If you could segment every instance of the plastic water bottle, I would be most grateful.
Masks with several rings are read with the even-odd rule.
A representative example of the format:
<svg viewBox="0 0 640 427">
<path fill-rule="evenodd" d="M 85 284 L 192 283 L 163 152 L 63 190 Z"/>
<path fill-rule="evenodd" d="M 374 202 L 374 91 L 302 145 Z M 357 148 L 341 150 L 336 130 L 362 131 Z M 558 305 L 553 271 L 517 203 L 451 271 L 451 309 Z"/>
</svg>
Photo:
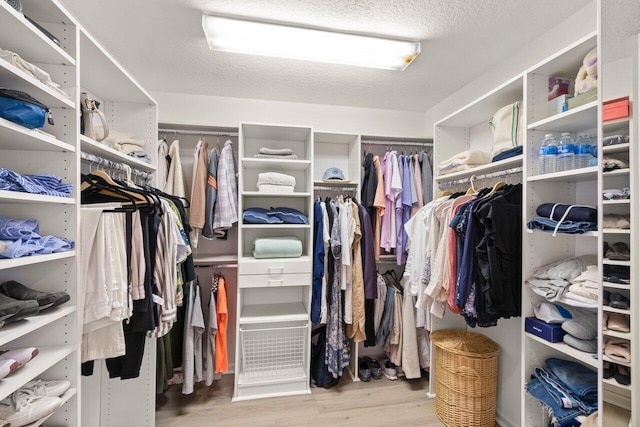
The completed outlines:
<svg viewBox="0 0 640 427">
<path fill-rule="evenodd" d="M 556 166 L 557 144 L 553 134 L 546 134 L 541 144 L 539 152 L 539 174 L 552 173 L 556 171 Z"/>
<path fill-rule="evenodd" d="M 559 141 L 557 160 L 557 172 L 567 171 L 571 170 L 575 168 L 575 146 L 574 141 L 569 132 L 563 132 Z"/>
<path fill-rule="evenodd" d="M 576 148 L 575 165 L 576 169 L 588 167 L 591 157 L 591 140 L 588 135 L 581 134 L 583 135 L 579 135 L 575 143 Z"/>
</svg>

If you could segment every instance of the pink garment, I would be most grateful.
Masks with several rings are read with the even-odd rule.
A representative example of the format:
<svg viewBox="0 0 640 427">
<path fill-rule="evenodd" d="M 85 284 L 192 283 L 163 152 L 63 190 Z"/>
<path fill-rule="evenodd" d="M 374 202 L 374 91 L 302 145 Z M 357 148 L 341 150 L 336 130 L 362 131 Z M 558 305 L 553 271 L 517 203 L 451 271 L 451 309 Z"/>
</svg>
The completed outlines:
<svg viewBox="0 0 640 427">
<path fill-rule="evenodd" d="M 381 234 L 382 220 L 385 209 L 385 202 L 383 168 L 379 156 L 373 156 L 373 162 L 376 174 L 378 180 L 374 200 L 374 206 L 376 209 L 376 216 L 372 219 L 374 223 L 374 255 L 377 262 L 380 258 Z"/>
<path fill-rule="evenodd" d="M 397 237 L 395 207 L 396 200 L 401 191 L 401 184 L 397 162 L 397 156 L 395 151 L 391 151 L 386 153 L 383 159 L 383 166 L 385 198 L 385 212 L 382 218 L 382 225 L 380 247 L 389 252 L 396 247 L 396 243 Z"/>
<path fill-rule="evenodd" d="M 395 202 L 395 215 L 396 219 L 395 223 L 396 227 L 396 244 L 395 249 L 397 264 L 400 265 L 403 263 L 402 244 L 403 220 L 403 206 L 402 197 L 403 187 L 401 183 L 400 190 Z M 402 162 L 400 158 L 396 156 L 399 179 L 400 182 L 403 183 L 404 175 L 404 171 Z"/>
</svg>

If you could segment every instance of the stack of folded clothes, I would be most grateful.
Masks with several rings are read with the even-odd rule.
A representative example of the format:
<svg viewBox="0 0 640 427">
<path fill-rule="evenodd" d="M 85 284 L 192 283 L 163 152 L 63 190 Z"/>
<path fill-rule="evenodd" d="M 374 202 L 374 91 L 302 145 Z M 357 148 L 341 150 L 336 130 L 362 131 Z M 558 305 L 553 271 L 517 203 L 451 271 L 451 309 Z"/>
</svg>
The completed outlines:
<svg viewBox="0 0 640 427">
<path fill-rule="evenodd" d="M 106 139 L 102 141 L 103 144 L 111 146 L 114 149 L 122 153 L 149 163 L 151 162 L 150 156 L 144 152 L 145 142 L 146 141 L 133 138 L 133 134 L 119 131 L 109 130 L 109 134 Z M 96 126 L 98 134 L 103 134 L 100 126 Z"/>
<path fill-rule="evenodd" d="M 581 424 L 573 421 L 577 417 L 591 414 L 598 410 L 598 382 L 597 373 L 577 362 L 554 358 L 548 358 L 546 362 L 547 368 L 534 368 L 530 380 L 525 387 L 527 391 L 531 396 L 540 401 L 551 419 L 551 425 L 569 426 Z"/>
<path fill-rule="evenodd" d="M 60 85 L 52 81 L 50 74 L 37 66 L 25 60 L 16 53 L 11 51 L 0 48 L 0 58 L 11 64 L 22 71 L 38 80 L 45 85 L 52 89 L 57 93 L 62 95 L 67 98 L 70 98 L 68 94 L 62 90 Z"/>
<path fill-rule="evenodd" d="M 269 210 L 257 207 L 251 207 L 253 208 L 248 208 L 243 211 L 243 222 L 246 224 L 309 224 L 309 218 L 301 212 L 295 209 L 286 207 L 280 207 L 272 208 Z"/>
<path fill-rule="evenodd" d="M 17 258 L 25 256 L 49 254 L 68 251 L 74 249 L 74 242 L 68 240 L 64 238 L 60 238 L 48 235 L 44 236 L 39 236 L 39 225 L 37 221 L 33 219 L 14 219 L 0 216 L 0 258 Z"/>
<path fill-rule="evenodd" d="M 574 315 L 574 317 L 562 323 L 562 328 L 566 333 L 563 338 L 563 341 L 567 344 L 581 351 L 589 353 L 597 353 L 598 348 L 597 339 L 598 330 L 597 323 L 597 315 L 594 313 L 586 313 L 586 312 L 580 315 Z"/>
<path fill-rule="evenodd" d="M 548 232 L 569 234 L 582 234 L 591 231 L 597 230 L 597 209 L 593 207 L 580 205 L 571 205 L 556 203 L 545 203 L 538 206 L 536 210 L 538 216 L 531 219 L 527 225 L 528 229 L 536 230 L 536 229 Z"/>
<path fill-rule="evenodd" d="M 258 174 L 258 178 L 257 187 L 259 192 L 274 193 L 293 193 L 296 183 L 295 177 L 277 172 L 265 172 Z"/>
<path fill-rule="evenodd" d="M 439 174 L 446 174 L 466 170 L 476 166 L 483 165 L 490 163 L 492 159 L 490 154 L 479 150 L 469 150 L 457 154 L 439 164 Z"/>
<path fill-rule="evenodd" d="M 258 259 L 281 258 L 294 258 L 302 256 L 302 243 L 297 237 L 268 237 L 266 238 L 258 238 L 254 241 L 253 256 Z"/>
<path fill-rule="evenodd" d="M 603 229 L 630 229 L 630 214 L 603 214 Z"/>
<path fill-rule="evenodd" d="M 603 172 L 608 172 L 619 169 L 624 169 L 629 168 L 628 163 L 622 160 L 606 156 L 603 159 Z"/>
<path fill-rule="evenodd" d="M 293 160 L 297 160 L 297 155 L 293 154 L 293 150 L 288 148 L 282 149 L 277 149 L 264 147 L 260 147 L 258 154 L 253 157 L 260 158 L 265 158 L 282 160 L 284 159 Z"/>
<path fill-rule="evenodd" d="M 630 199 L 630 187 L 622 187 L 624 188 L 604 189 L 603 192 L 603 200 L 619 200 Z"/>
<path fill-rule="evenodd" d="M 604 146 L 608 146 L 626 143 L 630 142 L 629 141 L 629 136 L 627 135 L 610 135 L 612 136 L 605 137 L 603 138 L 602 145 Z"/>
<path fill-rule="evenodd" d="M 73 190 L 73 184 L 63 183 L 61 178 L 56 176 L 47 174 L 21 175 L 13 171 L 5 169 L 0 167 L 0 190 L 23 192 L 34 194 L 61 197 L 70 197 Z"/>
<path fill-rule="evenodd" d="M 597 288 L 593 288 L 598 281 L 596 261 L 595 256 L 586 256 L 577 258 L 559 261 L 537 268 L 525 282 L 533 292 L 552 302 L 559 302 L 576 307 L 597 308 L 598 304 Z"/>
</svg>

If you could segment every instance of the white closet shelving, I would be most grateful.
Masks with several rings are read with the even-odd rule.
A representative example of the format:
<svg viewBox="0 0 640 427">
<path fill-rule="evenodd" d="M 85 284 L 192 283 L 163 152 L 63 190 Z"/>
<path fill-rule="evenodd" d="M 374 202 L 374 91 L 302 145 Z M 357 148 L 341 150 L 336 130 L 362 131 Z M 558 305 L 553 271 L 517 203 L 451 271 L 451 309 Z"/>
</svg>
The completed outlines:
<svg viewBox="0 0 640 427">
<path fill-rule="evenodd" d="M 306 393 L 310 393 L 309 363 L 310 359 L 310 311 L 313 238 L 311 227 L 294 227 L 278 224 L 257 227 L 245 225 L 239 222 L 238 281 L 234 401 Z M 289 207 L 301 211 L 313 222 L 313 130 L 309 127 L 241 123 L 239 130 L 239 213 L 250 207 Z M 298 258 L 258 259 L 253 257 L 253 244 L 256 238 L 294 236 L 302 242 L 302 256 Z M 289 194 L 266 194 L 257 191 L 258 173 L 279 172 L 294 176 L 296 180 L 294 192 Z M 292 149 L 299 159 L 275 162 L 270 159 L 260 159 L 253 157 L 261 147 Z"/>
<path fill-rule="evenodd" d="M 523 164 L 523 155 L 449 174 L 438 175 L 438 164 L 456 154 L 466 150 L 479 150 L 491 153 L 493 138 L 488 119 L 500 108 L 518 101 L 522 101 L 524 94 L 524 75 L 520 73 L 441 120 L 434 124 L 434 197 L 442 189 L 452 189 L 442 185 L 446 182 L 521 168 Z M 472 331 L 486 335 L 500 345 L 501 349 L 499 359 L 498 383 L 500 384 L 497 403 L 498 422 L 502 425 L 518 425 L 517 403 L 519 399 L 514 400 L 515 396 L 520 396 L 519 372 L 511 367 L 520 359 L 520 348 L 513 343 L 519 342 L 521 335 L 520 321 L 516 319 L 499 319 L 497 327 L 485 328 L 476 328 Z M 432 331 L 449 328 L 467 328 L 462 315 L 454 314 L 448 311 L 442 319 L 432 316 Z M 429 397 L 435 397 L 436 382 L 435 349 L 431 349 Z M 509 180 L 514 183 L 520 180 L 520 174 L 515 173 L 508 176 L 482 181 L 486 185 L 497 180 Z"/>
<path fill-rule="evenodd" d="M 26 92 L 45 104 L 51 109 L 55 125 L 46 125 L 42 132 L 28 129 L 0 118 L 0 166 L 22 174 L 39 173 L 53 174 L 74 185 L 74 194 L 69 198 L 54 197 L 4 191 L 0 191 L 0 215 L 15 218 L 32 218 L 39 221 L 41 234 L 67 238 L 78 244 L 79 217 L 77 192 L 79 177 L 77 154 L 78 113 L 75 88 L 78 82 L 78 69 L 75 58 L 77 50 L 78 30 L 72 18 L 56 0 L 22 0 L 23 13 L 57 36 L 62 46 L 58 46 L 6 2 L 0 2 L 0 47 L 14 52 L 48 72 L 69 96 L 59 93 L 4 60 L 0 60 L 0 86 Z M 76 250 L 53 254 L 0 260 L 0 283 L 10 280 L 16 280 L 31 288 L 43 291 L 64 291 L 70 294 L 71 301 L 54 309 L 5 326 L 0 329 L 0 349 L 6 349 L 33 346 L 39 349 L 38 356 L 21 368 L 0 381 L 0 400 L 35 378 L 70 380 L 73 391 L 66 396 L 61 407 L 48 420 L 56 425 L 80 426 L 80 408 L 79 395 L 75 391 L 80 389 L 79 348 L 79 291 Z"/>
</svg>

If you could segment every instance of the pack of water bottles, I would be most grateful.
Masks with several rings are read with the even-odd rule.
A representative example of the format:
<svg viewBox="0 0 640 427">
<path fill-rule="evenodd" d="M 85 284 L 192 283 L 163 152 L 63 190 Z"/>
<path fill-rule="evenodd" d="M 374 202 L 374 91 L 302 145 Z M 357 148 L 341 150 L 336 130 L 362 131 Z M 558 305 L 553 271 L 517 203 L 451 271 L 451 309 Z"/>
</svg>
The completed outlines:
<svg viewBox="0 0 640 427">
<path fill-rule="evenodd" d="M 538 163 L 539 161 L 539 174 L 543 174 L 566 171 L 575 169 L 586 168 L 595 163 L 597 152 L 597 147 L 591 143 L 591 138 L 587 135 L 581 134 L 574 140 L 569 132 L 562 132 L 558 141 L 552 133 L 546 134 L 540 145 Z"/>
</svg>

